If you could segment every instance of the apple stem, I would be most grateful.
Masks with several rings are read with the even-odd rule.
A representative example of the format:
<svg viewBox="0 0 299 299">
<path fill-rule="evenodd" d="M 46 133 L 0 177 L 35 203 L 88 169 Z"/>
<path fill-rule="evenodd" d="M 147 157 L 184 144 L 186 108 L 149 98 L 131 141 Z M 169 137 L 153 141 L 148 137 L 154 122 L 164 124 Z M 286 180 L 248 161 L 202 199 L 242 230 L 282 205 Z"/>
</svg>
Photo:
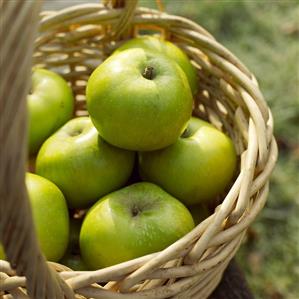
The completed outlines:
<svg viewBox="0 0 299 299">
<path fill-rule="evenodd" d="M 181 136 L 181 138 L 186 138 L 190 137 L 190 131 L 188 127 L 184 130 L 184 131 Z"/>
<path fill-rule="evenodd" d="M 143 74 L 142 72 L 143 77 L 149 80 L 152 80 L 154 76 L 154 68 L 150 66 L 146 66 L 148 67 L 145 67 Z"/>
<path fill-rule="evenodd" d="M 140 211 L 137 206 L 134 206 L 132 210 L 132 216 L 135 217 L 139 214 Z"/>
</svg>

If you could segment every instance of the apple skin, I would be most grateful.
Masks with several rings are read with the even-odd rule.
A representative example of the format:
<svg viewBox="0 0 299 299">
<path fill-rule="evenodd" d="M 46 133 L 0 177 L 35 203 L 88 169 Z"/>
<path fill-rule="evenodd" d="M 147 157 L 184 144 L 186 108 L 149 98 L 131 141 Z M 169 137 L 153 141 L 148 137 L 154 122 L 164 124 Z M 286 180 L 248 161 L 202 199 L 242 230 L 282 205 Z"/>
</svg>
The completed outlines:
<svg viewBox="0 0 299 299">
<path fill-rule="evenodd" d="M 70 221 L 70 228 L 69 241 L 68 250 L 71 254 L 76 255 L 80 253 L 79 246 L 79 240 L 80 232 L 82 224 L 82 219 L 77 219 L 71 218 Z"/>
<path fill-rule="evenodd" d="M 224 191 L 233 178 L 236 168 L 237 158 L 233 143 L 229 137 L 205 121 L 192 117 L 184 134 L 178 139 L 176 143 L 164 149 L 158 151 L 139 153 L 139 167 L 141 176 L 144 180 L 152 182 L 157 184 L 172 195 L 180 200 L 187 205 L 192 205 L 211 200 Z"/>
<path fill-rule="evenodd" d="M 70 224 L 69 237 L 67 250 L 65 256 L 76 256 L 80 254 L 79 244 L 79 240 L 80 232 L 82 224 L 82 219 L 78 219 L 70 218 Z"/>
<path fill-rule="evenodd" d="M 197 225 L 207 218 L 209 215 L 209 211 L 207 206 L 203 204 L 199 204 L 190 206 L 187 207 L 191 214 L 193 218 L 195 225 Z"/>
<path fill-rule="evenodd" d="M 84 263 L 80 255 L 79 243 L 79 239 L 82 222 L 82 219 L 78 219 L 72 218 L 70 220 L 70 230 L 68 248 L 65 254 L 61 260 L 60 259 L 60 263 L 76 271 L 84 271 L 88 270 L 86 265 Z"/>
<path fill-rule="evenodd" d="M 165 56 L 144 50 L 139 48 L 126 50 L 111 56 L 106 60 L 93 72 L 88 81 L 87 88 L 87 107 L 92 120 L 100 135 L 108 142 L 113 145 L 124 149 L 146 151 L 159 149 L 174 143 L 184 130 L 191 116 L 193 99 L 190 88 L 185 74 L 180 67 Z M 147 67 L 153 67 L 153 79 L 146 79 L 142 74 Z"/>
<path fill-rule="evenodd" d="M 81 255 L 74 255 L 70 253 L 67 253 L 60 261 L 60 263 L 75 271 L 87 271 L 88 269 L 87 267 L 80 256 Z"/>
<path fill-rule="evenodd" d="M 64 196 L 57 186 L 48 180 L 32 173 L 26 173 L 26 185 L 30 201 L 33 214 L 33 219 L 37 235 L 41 250 L 44 254 L 47 260 L 56 262 L 62 258 L 67 248 L 69 236 L 69 218 L 67 206 Z"/>
<path fill-rule="evenodd" d="M 4 250 L 4 249 L 1 243 L 0 244 L 0 260 L 6 260 L 6 256 Z"/>
<path fill-rule="evenodd" d="M 74 208 L 85 208 L 91 205 L 100 197 L 123 186 L 129 178 L 132 172 L 135 157 L 135 153 L 114 147 L 104 141 L 98 134 L 89 117 L 80 117 L 71 120 L 67 123 L 48 139 L 43 144 L 38 154 L 36 162 L 36 173 L 54 182 L 61 190 L 65 196 L 69 207 Z"/>
<path fill-rule="evenodd" d="M 105 196 L 94 205 L 85 217 L 80 234 L 80 247 L 83 260 L 90 269 L 97 269 L 109 266 L 139 257 L 144 255 L 162 250 L 174 242 L 194 228 L 194 223 L 191 215 L 187 208 L 180 202 L 156 185 L 146 182 L 141 182 L 129 186 Z"/>
<path fill-rule="evenodd" d="M 36 153 L 42 144 L 47 138 L 72 117 L 74 109 L 74 99 L 71 88 L 70 88 L 65 80 L 59 75 L 51 71 L 37 68 L 33 71 L 32 80 L 32 93 L 27 98 L 28 116 L 29 128 L 28 132 L 29 144 L 29 152 L 31 155 Z"/>
<path fill-rule="evenodd" d="M 121 45 L 114 53 L 118 53 L 124 50 L 135 48 L 141 48 L 148 51 L 154 51 L 160 54 L 162 54 L 168 57 L 177 63 L 182 69 L 185 73 L 187 77 L 189 84 L 193 94 L 196 94 L 198 87 L 198 82 L 197 73 L 195 68 L 190 61 L 187 55 L 178 47 L 174 44 L 168 41 L 166 41 L 161 38 L 155 36 L 145 35 L 146 36 L 141 36 L 130 40 Z"/>
</svg>

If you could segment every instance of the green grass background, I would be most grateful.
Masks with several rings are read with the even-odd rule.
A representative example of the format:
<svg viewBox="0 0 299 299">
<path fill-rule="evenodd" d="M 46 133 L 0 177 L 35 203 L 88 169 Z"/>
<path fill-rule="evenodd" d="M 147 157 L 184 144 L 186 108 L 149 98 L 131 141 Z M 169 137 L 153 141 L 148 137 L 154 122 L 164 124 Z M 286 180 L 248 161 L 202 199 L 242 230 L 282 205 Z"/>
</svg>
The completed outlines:
<svg viewBox="0 0 299 299">
<path fill-rule="evenodd" d="M 272 176 L 270 195 L 266 206 L 250 230 L 247 240 L 243 245 L 238 253 L 237 258 L 245 270 L 250 286 L 253 290 L 256 298 L 267 299 L 299 299 L 299 293 L 299 1 L 245 1 L 177 0 L 162 0 L 166 11 L 173 14 L 178 14 L 198 22 L 210 32 L 224 45 L 241 59 L 257 77 L 262 91 L 274 115 L 275 127 L 275 132 L 279 145 L 279 158 L 277 166 Z M 156 7 L 155 1 L 143 0 L 139 2 L 144 6 Z"/>
</svg>

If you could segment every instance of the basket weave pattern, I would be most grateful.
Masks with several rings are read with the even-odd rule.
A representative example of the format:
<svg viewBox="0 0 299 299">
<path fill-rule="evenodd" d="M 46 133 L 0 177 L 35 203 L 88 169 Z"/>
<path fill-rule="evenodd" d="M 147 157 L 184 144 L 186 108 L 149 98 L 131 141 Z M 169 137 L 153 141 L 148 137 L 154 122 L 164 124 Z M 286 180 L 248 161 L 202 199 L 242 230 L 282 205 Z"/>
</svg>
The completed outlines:
<svg viewBox="0 0 299 299">
<path fill-rule="evenodd" d="M 60 274 L 55 278 L 67 298 L 73 298 L 74 294 L 80 298 L 156 298 L 207 298 L 218 284 L 227 265 L 236 253 L 249 226 L 263 207 L 267 198 L 269 177 L 274 167 L 277 156 L 277 148 L 273 133 L 273 122 L 271 113 L 264 100 L 254 76 L 235 56 L 219 43 L 203 28 L 189 20 L 150 9 L 136 6 L 137 0 L 125 1 L 114 1 L 114 8 L 101 4 L 91 4 L 79 5 L 56 12 L 43 12 L 40 20 L 38 36 L 34 44 L 34 64 L 60 73 L 71 85 L 76 97 L 76 116 L 86 115 L 85 88 L 89 76 L 98 64 L 110 55 L 112 51 L 124 41 L 135 36 L 142 30 L 159 31 L 166 39 L 175 43 L 185 51 L 192 60 L 198 71 L 199 83 L 199 91 L 195 99 L 193 114 L 212 123 L 218 128 L 226 132 L 233 139 L 240 161 L 238 174 L 233 184 L 212 214 L 184 237 L 163 251 L 100 270 L 87 272 L 74 272 L 59 264 L 47 263 Z M 0 291 L 6 291 L 18 298 L 30 298 L 21 290 L 26 284 L 25 277 L 16 277 L 8 262 L 2 261 L 0 271 L 1 282 Z M 62 298 L 61 295 L 48 295 L 48 298 Z M 32 280 L 27 280 L 27 289 L 32 284 Z M 52 287 L 45 284 L 45 292 Z M 60 277 L 65 281 L 66 285 L 62 284 Z M 43 298 L 34 294 L 34 298 Z"/>
</svg>

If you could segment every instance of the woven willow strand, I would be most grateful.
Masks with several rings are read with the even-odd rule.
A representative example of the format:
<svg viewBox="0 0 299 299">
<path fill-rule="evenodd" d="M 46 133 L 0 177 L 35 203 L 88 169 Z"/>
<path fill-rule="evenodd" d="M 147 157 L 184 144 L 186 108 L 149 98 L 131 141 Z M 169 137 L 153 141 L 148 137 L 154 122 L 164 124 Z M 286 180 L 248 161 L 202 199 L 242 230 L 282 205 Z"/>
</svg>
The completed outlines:
<svg viewBox="0 0 299 299">
<path fill-rule="evenodd" d="M 61 271 L 59 275 L 74 292 L 82 298 L 152 298 L 207 298 L 219 282 L 225 268 L 238 249 L 248 228 L 265 204 L 268 192 L 268 180 L 277 159 L 277 148 L 273 133 L 273 118 L 260 91 L 256 79 L 246 66 L 202 27 L 184 18 L 147 8 L 136 7 L 136 1 L 116 0 L 114 8 L 101 4 L 87 4 L 74 6 L 57 12 L 44 12 L 41 17 L 38 36 L 34 44 L 34 63 L 61 73 L 70 83 L 76 95 L 76 115 L 86 115 L 85 94 L 86 82 L 93 69 L 127 38 L 133 37 L 142 29 L 161 31 L 165 37 L 180 46 L 191 58 L 198 71 L 200 90 L 195 99 L 194 115 L 210 121 L 218 128 L 226 131 L 232 138 L 240 158 L 240 170 L 234 183 L 213 214 L 206 219 L 189 233 L 163 251 L 107 268 L 94 271 L 65 271 L 63 267 L 53 263 L 48 263 L 50 268 Z M 0 261 L 2 283 L 0 287 L 0 291 L 7 291 L 15 296 L 24 296 L 24 287 L 30 288 L 33 282 L 22 277 L 16 277 L 9 264 Z M 47 285 L 44 292 L 51 292 L 51 285 Z M 125 28 L 121 33 L 120 28 Z"/>
<path fill-rule="evenodd" d="M 27 141 L 26 126 L 26 98 L 29 85 L 32 52 L 33 48 L 33 40 L 37 26 L 37 19 L 39 8 L 39 3 L 31 1 L 1 1 L 1 11 L 0 15 L 1 23 L 1 57 L 0 62 L 1 78 L 0 82 L 1 98 L 0 157 L 1 166 L 0 171 L 0 199 L 1 207 L 0 211 L 1 227 L 0 241 L 4 246 L 7 258 L 15 268 L 18 275 L 24 275 L 28 278 L 27 290 L 31 298 L 62 298 L 64 293 L 68 299 L 73 297 L 72 292 L 54 271 L 49 271 L 44 258 L 41 254 L 34 234 L 30 206 L 28 201 L 24 182 L 25 162 L 27 153 L 24 149 Z M 19 288 L 14 288 L 10 291 L 14 298 L 27 298 L 26 292 Z M 1 284 L 8 278 L 7 274 L 1 272 Z"/>
</svg>

